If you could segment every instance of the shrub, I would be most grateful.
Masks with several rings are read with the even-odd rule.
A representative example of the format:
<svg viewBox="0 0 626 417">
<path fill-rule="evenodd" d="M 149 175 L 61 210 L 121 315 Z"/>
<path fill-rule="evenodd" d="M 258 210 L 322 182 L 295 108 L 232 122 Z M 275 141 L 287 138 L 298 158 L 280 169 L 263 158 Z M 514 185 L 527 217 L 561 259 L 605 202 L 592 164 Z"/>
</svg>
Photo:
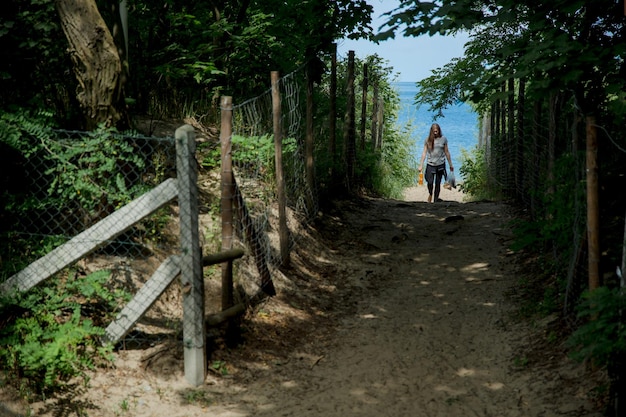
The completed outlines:
<svg viewBox="0 0 626 417">
<path fill-rule="evenodd" d="M 471 152 L 464 149 L 461 150 L 462 154 L 461 158 L 462 162 L 461 164 L 460 173 L 463 178 L 463 182 L 459 184 L 459 189 L 463 192 L 470 195 L 476 199 L 487 199 L 493 195 L 489 188 L 487 167 L 484 148 L 476 146 Z"/>
<path fill-rule="evenodd" d="M 568 340 L 568 345 L 572 348 L 571 357 L 580 361 L 588 359 L 592 359 L 597 366 L 607 366 L 615 359 L 626 354 L 626 326 L 623 320 L 626 309 L 626 293 L 620 288 L 601 287 L 583 294 L 583 301 L 578 308 L 578 317 L 586 321 L 572 335 Z"/>
<path fill-rule="evenodd" d="M 0 359 L 9 380 L 30 391 L 40 394 L 50 393 L 63 388 L 67 382 L 76 377 L 86 380 L 85 372 L 100 363 L 105 363 L 111 360 L 110 351 L 112 346 L 102 346 L 98 340 L 105 330 L 97 324 L 108 322 L 123 299 L 127 300 L 128 296 L 121 291 L 109 289 L 106 284 L 110 275 L 110 271 L 97 271 L 87 276 L 73 279 L 69 278 L 63 283 L 59 280 L 35 288 L 25 293 L 13 293 L 11 297 L 0 300 L 0 310 L 2 314 L 4 327 L 0 329 L 0 345 L 5 346 L 0 352 Z"/>
</svg>

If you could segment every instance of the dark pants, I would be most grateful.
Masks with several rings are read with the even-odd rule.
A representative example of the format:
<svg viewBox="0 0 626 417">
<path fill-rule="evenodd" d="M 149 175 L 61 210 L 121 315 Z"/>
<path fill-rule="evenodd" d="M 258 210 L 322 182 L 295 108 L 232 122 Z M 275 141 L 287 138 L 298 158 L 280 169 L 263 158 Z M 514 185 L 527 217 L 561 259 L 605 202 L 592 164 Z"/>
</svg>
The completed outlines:
<svg viewBox="0 0 626 417">
<path fill-rule="evenodd" d="M 433 188 L 434 190 L 434 198 L 436 202 L 439 197 L 441 184 L 441 179 L 446 177 L 446 172 L 445 163 L 437 166 L 427 165 L 425 176 L 427 183 L 428 190 L 430 195 L 433 195 Z"/>
</svg>

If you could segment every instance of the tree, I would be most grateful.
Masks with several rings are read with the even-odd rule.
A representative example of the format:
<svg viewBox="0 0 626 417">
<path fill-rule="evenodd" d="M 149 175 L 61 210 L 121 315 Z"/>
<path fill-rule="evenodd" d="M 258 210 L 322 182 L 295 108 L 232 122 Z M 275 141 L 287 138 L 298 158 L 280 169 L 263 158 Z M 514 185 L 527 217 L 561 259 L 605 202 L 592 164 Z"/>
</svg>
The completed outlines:
<svg viewBox="0 0 626 417">
<path fill-rule="evenodd" d="M 596 128 L 598 117 L 610 114 L 610 121 L 623 120 L 626 113 L 624 94 L 626 87 L 626 28 L 620 4 L 607 0 L 588 2 L 581 0 L 560 0 L 553 2 L 500 0 L 474 2 L 462 1 L 439 3 L 415 1 L 403 1 L 400 8 L 391 13 L 387 25 L 389 29 L 379 35 L 381 39 L 392 36 L 403 26 L 405 35 L 414 36 L 438 33 L 454 33 L 461 30 L 472 30 L 473 38 L 468 49 L 472 57 L 447 68 L 441 73 L 448 83 L 443 83 L 417 98 L 429 98 L 439 110 L 459 96 L 491 101 L 503 98 L 499 86 L 511 79 L 528 79 L 526 86 L 527 98 L 538 98 L 571 91 L 576 106 L 587 122 L 587 191 L 589 251 L 589 287 L 594 288 L 599 285 L 599 234 L 597 135 Z M 461 77 L 450 72 L 459 69 L 470 70 Z M 428 85 L 433 86 L 436 80 L 430 79 Z M 443 94 L 437 99 L 436 89 Z"/>
<path fill-rule="evenodd" d="M 56 0 L 55 5 L 61 21 L 61 25 L 69 44 L 69 53 L 72 60 L 74 73 L 79 84 L 77 91 L 77 99 L 84 114 L 87 129 L 91 130 L 101 124 L 108 126 L 115 126 L 121 121 L 126 121 L 123 90 L 122 63 L 112 36 L 97 7 L 95 0 Z"/>
<path fill-rule="evenodd" d="M 247 0 L 192 2 L 185 0 L 169 0 L 162 2 L 138 0 L 129 3 L 128 16 L 131 25 L 124 25 L 120 15 L 125 1 L 83 0 L 6 0 L 7 21 L 0 22 L 0 47 L 5 58 L 0 64 L 0 86 L 5 94 L 0 99 L 2 109 L 14 105 L 49 108 L 62 119 L 65 127 L 80 128 L 101 123 L 123 127 L 126 120 L 125 113 L 151 114 L 155 117 L 184 116 L 197 112 L 206 115 L 218 108 L 217 98 L 226 93 L 241 101 L 259 94 L 268 88 L 269 72 L 275 70 L 285 75 L 307 62 L 318 60 L 330 50 L 333 40 L 348 36 L 354 38 L 372 36 L 370 27 L 372 8 L 365 0 L 315 0 L 303 3 L 295 0 L 254 2 Z M 75 80 L 66 76 L 69 67 L 76 75 Z M 85 114 L 77 124 L 79 112 Z M 318 64 L 317 72 L 324 71 Z"/>
</svg>

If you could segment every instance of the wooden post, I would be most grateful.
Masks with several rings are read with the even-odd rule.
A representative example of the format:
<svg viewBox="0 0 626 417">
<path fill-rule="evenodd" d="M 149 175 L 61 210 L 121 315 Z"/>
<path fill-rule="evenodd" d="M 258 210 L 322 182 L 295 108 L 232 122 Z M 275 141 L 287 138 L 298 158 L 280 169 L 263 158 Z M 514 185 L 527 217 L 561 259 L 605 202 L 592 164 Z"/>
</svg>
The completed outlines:
<svg viewBox="0 0 626 417">
<path fill-rule="evenodd" d="M 354 184 L 356 154 L 355 153 L 355 105 L 354 82 L 354 65 L 355 51 L 349 51 L 348 60 L 348 73 L 346 90 L 347 98 L 344 133 L 344 143 L 345 155 L 347 166 L 348 188 L 350 189 Z"/>
<path fill-rule="evenodd" d="M 513 78 L 509 78 L 508 83 L 507 118 L 507 149 L 515 151 L 515 84 Z M 511 189 L 511 195 L 516 196 L 518 192 L 515 181 L 515 174 L 517 169 L 517 165 L 521 162 L 512 157 L 512 162 L 509 163 L 507 179 L 509 189 Z"/>
<path fill-rule="evenodd" d="M 314 86 L 313 79 L 309 66 L 309 71 L 307 71 L 306 110 L 306 122 L 305 145 L 305 155 L 306 175 L 308 190 L 306 197 L 307 209 L 310 211 L 314 210 L 313 193 L 315 189 L 314 156 L 314 145 L 313 122 L 313 92 Z"/>
<path fill-rule="evenodd" d="M 379 91 L 378 82 L 375 82 L 373 88 L 373 101 L 372 124 L 371 122 L 372 130 L 372 144 L 374 149 L 379 149 L 380 145 L 378 135 L 378 118 L 379 114 L 378 107 L 378 99 Z"/>
<path fill-rule="evenodd" d="M 184 125 L 176 130 L 175 135 L 177 155 L 177 173 L 179 189 L 180 243 L 181 253 L 180 258 L 181 280 L 183 296 L 183 317 L 184 369 L 185 377 L 191 385 L 196 386 L 203 384 L 206 374 L 205 329 L 204 322 L 204 288 L 201 251 L 199 235 L 197 172 L 197 166 L 195 158 L 195 135 L 193 127 L 189 125 Z"/>
<path fill-rule="evenodd" d="M 365 147 L 365 132 L 366 124 L 368 85 L 369 80 L 368 77 L 368 65 L 364 63 L 363 68 L 362 95 L 361 109 L 360 128 L 360 150 L 364 151 Z"/>
<path fill-rule="evenodd" d="M 232 249 L 233 239 L 233 212 L 234 190 L 232 167 L 232 118 L 233 112 L 232 101 L 232 97 L 228 96 L 222 96 L 220 104 L 221 118 L 220 138 L 221 150 L 221 214 L 222 228 L 221 232 L 222 238 L 222 251 L 227 251 Z M 234 288 L 232 274 L 232 261 L 222 263 L 221 269 L 222 275 L 222 293 L 221 300 L 222 310 L 226 310 L 232 306 L 234 302 L 233 296 Z"/>
<path fill-rule="evenodd" d="M 515 175 L 518 192 L 518 200 L 522 200 L 526 198 L 527 190 L 524 174 L 528 168 L 524 166 L 527 162 L 524 153 L 524 133 L 525 129 L 524 116 L 524 110 L 526 105 L 525 100 L 525 77 L 519 78 L 517 108 L 517 126 L 515 138 L 515 149 L 516 171 Z"/>
<path fill-rule="evenodd" d="M 329 150 L 330 158 L 333 163 L 336 153 L 336 120 L 337 114 L 336 109 L 337 87 L 337 47 L 336 43 L 332 43 L 331 64 L 330 94 L 329 113 Z"/>
<path fill-rule="evenodd" d="M 556 150 L 557 128 L 557 110 L 556 112 L 558 97 L 557 93 L 551 92 L 549 96 L 548 123 L 548 161 L 547 174 L 546 178 L 549 185 L 546 190 L 549 195 L 554 195 L 555 191 L 555 178 Z"/>
<path fill-rule="evenodd" d="M 377 105 L 378 121 L 379 119 L 378 128 L 377 139 L 379 144 L 379 148 L 381 148 L 384 139 L 383 135 L 384 129 L 384 100 L 382 97 L 378 97 Z"/>
<path fill-rule="evenodd" d="M 620 270 L 621 273 L 620 278 L 620 284 L 621 288 L 625 288 L 626 286 L 626 214 L 625 212 L 624 221 L 624 231 L 622 247 L 622 258 Z"/>
<path fill-rule="evenodd" d="M 278 71 L 271 71 L 271 83 L 273 115 L 273 127 L 274 135 L 275 157 L 276 180 L 279 218 L 279 233 L 281 260 L 281 266 L 288 266 L 290 262 L 289 257 L 289 232 L 287 227 L 285 185 L 283 174 L 282 155 L 282 121 L 281 102 L 279 86 L 279 75 Z"/>
<path fill-rule="evenodd" d="M 598 151 L 597 134 L 595 121 L 595 117 L 590 115 L 586 117 L 586 159 L 587 193 L 587 223 L 588 245 L 588 272 L 589 290 L 594 290 L 600 286 L 600 276 L 599 265 L 600 261 L 599 228 L 600 224 L 599 213 L 598 188 L 598 172 L 597 155 Z"/>
</svg>

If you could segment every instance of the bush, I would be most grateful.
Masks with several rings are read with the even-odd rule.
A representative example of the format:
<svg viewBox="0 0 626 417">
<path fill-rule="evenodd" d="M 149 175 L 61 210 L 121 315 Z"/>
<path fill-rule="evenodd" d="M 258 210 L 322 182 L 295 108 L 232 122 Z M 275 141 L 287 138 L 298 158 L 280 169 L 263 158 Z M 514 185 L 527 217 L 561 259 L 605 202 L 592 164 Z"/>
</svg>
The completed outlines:
<svg viewBox="0 0 626 417">
<path fill-rule="evenodd" d="M 0 352 L 0 361 L 8 378 L 20 388 L 42 395 L 59 390 L 75 377 L 81 378 L 86 382 L 86 371 L 93 368 L 98 364 L 110 361 L 111 346 L 101 346 L 99 339 L 105 330 L 98 325 L 106 323 L 113 317 L 118 305 L 129 298 L 125 293 L 107 288 L 106 284 L 110 275 L 110 271 L 98 271 L 84 277 L 67 279 L 64 284 L 59 280 L 33 289 L 25 293 L 16 293 L 7 298 L 0 300 L 0 311 L 3 318 L 0 334 L 0 344 L 5 347 Z"/>
<path fill-rule="evenodd" d="M 78 213 L 87 225 L 104 217 L 145 191 L 145 187 L 134 179 L 145 167 L 145 162 L 130 141 L 112 129 L 108 129 L 101 126 L 94 131 L 81 134 L 79 139 L 69 138 L 71 132 L 61 133 L 48 127 L 51 115 L 43 113 L 34 114 L 21 110 L 11 113 L 0 113 L 0 141 L 21 155 L 27 162 L 33 188 L 25 200 L 9 195 L 5 196 L 5 209 L 16 214 L 50 211 L 55 212 L 61 211 Z"/>
<path fill-rule="evenodd" d="M 578 308 L 578 317 L 586 322 L 576 330 L 568 340 L 568 345 L 573 349 L 571 354 L 572 358 L 581 361 L 591 358 L 597 366 L 608 366 L 614 358 L 623 357 L 626 353 L 626 326 L 623 319 L 626 312 L 626 295 L 621 287 L 613 289 L 606 287 L 600 287 L 583 295 L 583 301 Z"/>
<path fill-rule="evenodd" d="M 463 192 L 478 200 L 491 198 L 493 193 L 490 190 L 488 182 L 488 174 L 484 148 L 476 146 L 471 152 L 464 149 L 460 150 L 462 154 L 461 158 L 462 162 L 460 170 L 460 173 L 463 178 L 463 182 L 459 184 L 459 189 Z"/>
</svg>

